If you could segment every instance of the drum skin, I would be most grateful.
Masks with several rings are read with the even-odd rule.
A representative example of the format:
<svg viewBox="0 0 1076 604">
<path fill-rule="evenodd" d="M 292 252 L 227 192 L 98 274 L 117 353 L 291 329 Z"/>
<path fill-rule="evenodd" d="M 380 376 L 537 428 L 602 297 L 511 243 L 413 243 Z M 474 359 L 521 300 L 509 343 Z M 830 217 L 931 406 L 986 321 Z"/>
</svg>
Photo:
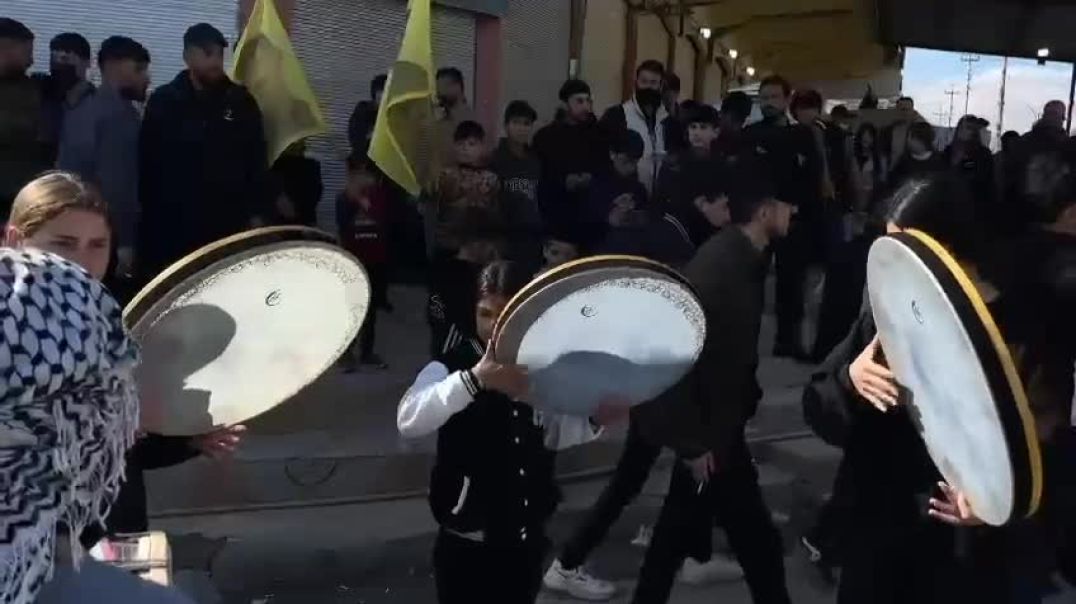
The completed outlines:
<svg viewBox="0 0 1076 604">
<path fill-rule="evenodd" d="M 143 289 L 125 309 L 124 321 L 143 349 L 143 362 L 136 375 L 140 392 L 143 431 L 169 435 L 193 435 L 220 425 L 231 425 L 246 421 L 287 400 L 330 368 L 346 349 L 360 329 L 370 302 L 369 280 L 359 261 L 339 247 L 332 236 L 312 229 L 296 227 L 272 227 L 245 232 L 208 245 L 172 265 Z"/>
<path fill-rule="evenodd" d="M 1042 492 L 1042 462 L 1032 413 L 1013 360 L 999 330 L 977 288 L 952 256 L 927 234 L 914 230 L 880 238 L 872 247 L 868 261 L 868 289 L 879 337 L 887 362 L 905 391 L 905 397 L 932 459 L 945 480 L 966 494 L 975 513 L 986 523 L 997 526 L 1029 516 L 1039 508 Z"/>
<path fill-rule="evenodd" d="M 653 399 L 678 382 L 692 367 L 700 354 L 707 330 L 703 311 L 687 280 L 668 267 L 642 258 L 628 256 L 600 256 L 570 263 L 539 276 L 510 300 L 497 322 L 495 355 L 499 361 L 527 366 L 532 386 L 530 401 L 548 411 L 589 416 L 604 399 L 639 404 Z"/>
</svg>

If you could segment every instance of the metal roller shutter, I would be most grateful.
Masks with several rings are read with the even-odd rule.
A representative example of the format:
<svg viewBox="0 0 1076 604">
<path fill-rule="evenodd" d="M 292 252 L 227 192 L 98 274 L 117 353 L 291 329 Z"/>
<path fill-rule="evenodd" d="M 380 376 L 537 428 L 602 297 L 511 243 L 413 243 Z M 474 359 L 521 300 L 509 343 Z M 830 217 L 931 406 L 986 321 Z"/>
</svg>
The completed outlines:
<svg viewBox="0 0 1076 604">
<path fill-rule="evenodd" d="M 184 67 L 182 56 L 182 37 L 188 27 L 199 22 L 207 22 L 218 28 L 232 42 L 236 41 L 237 0 L 199 0 L 196 4 L 186 0 L 81 0 L 74 2 L 59 0 L 4 0 L 0 6 L 0 16 L 18 19 L 35 33 L 35 70 L 47 72 L 49 61 L 49 42 L 56 34 L 72 31 L 85 36 L 91 44 L 94 55 L 103 39 L 115 35 L 128 36 L 142 43 L 151 53 L 153 84 L 158 85 L 171 81 Z M 91 77 L 98 80 L 95 65 Z"/>
<path fill-rule="evenodd" d="M 406 21 L 406 3 L 396 0 L 316 0 L 296 3 L 292 35 L 293 44 L 320 102 L 329 126 L 329 133 L 310 140 L 308 147 L 309 154 L 321 162 L 325 194 L 319 207 L 319 225 L 335 233 L 335 220 L 332 200 L 343 188 L 345 173 L 343 161 L 349 151 L 347 136 L 348 121 L 356 102 L 369 98 L 369 80 L 388 69 L 396 58 Z M 475 59 L 475 18 L 465 11 L 434 7 L 433 46 L 436 66 L 454 66 L 463 71 L 471 97 Z"/>
<path fill-rule="evenodd" d="M 570 3 L 563 0 L 511 0 L 503 22 L 503 70 L 501 102 L 505 104 L 516 99 L 527 100 L 538 111 L 540 123 L 551 121 L 558 105 L 557 92 L 569 72 Z"/>
</svg>

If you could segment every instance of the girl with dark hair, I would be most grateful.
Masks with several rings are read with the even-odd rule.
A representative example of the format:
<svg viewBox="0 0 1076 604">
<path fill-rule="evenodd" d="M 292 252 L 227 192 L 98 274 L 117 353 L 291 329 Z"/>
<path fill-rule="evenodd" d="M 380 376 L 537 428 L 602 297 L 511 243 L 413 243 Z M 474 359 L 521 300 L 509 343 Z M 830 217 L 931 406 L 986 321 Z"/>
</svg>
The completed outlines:
<svg viewBox="0 0 1076 604">
<path fill-rule="evenodd" d="M 599 420 L 570 416 L 548 416 L 524 402 L 530 389 L 526 368 L 496 361 L 494 325 L 508 302 L 531 279 L 531 273 L 512 261 L 496 261 L 486 266 L 479 275 L 475 319 L 477 336 L 463 339 L 425 366 L 399 404 L 397 425 L 403 437 L 416 438 L 437 432 L 437 452 L 429 490 L 430 508 L 441 527 L 433 553 L 439 603 L 509 602 L 523 604 L 535 601 L 540 587 L 544 558 L 548 545 L 544 526 L 554 512 L 560 497 L 554 478 L 554 451 L 590 441 L 597 437 Z M 611 400 L 595 413 L 602 420 L 613 420 L 624 414 L 622 406 Z"/>
<path fill-rule="evenodd" d="M 842 566 L 838 604 L 874 602 L 895 604 L 952 601 L 1012 601 L 1007 590 L 1027 587 L 1028 557 L 1016 563 L 1009 553 L 1008 532 L 994 531 L 990 538 L 970 541 L 971 533 L 958 527 L 979 524 L 963 495 L 948 486 L 939 489 L 940 477 L 908 411 L 898 404 L 898 388 L 893 375 L 880 359 L 881 353 L 869 301 L 846 339 L 835 349 L 803 393 L 804 412 L 809 424 L 824 440 L 845 449 L 832 495 L 822 518 L 832 520 L 828 537 L 836 546 Z M 912 228 L 926 232 L 943 244 L 976 284 L 1011 346 L 1020 341 L 1024 333 L 1019 306 L 998 287 L 995 268 L 987 253 L 990 232 L 976 216 L 975 205 L 960 178 L 946 176 L 908 182 L 892 197 L 887 215 L 887 230 L 892 233 Z M 977 549 L 971 561 L 955 553 L 971 544 Z M 1033 409 L 1038 419 L 1044 410 Z"/>
</svg>

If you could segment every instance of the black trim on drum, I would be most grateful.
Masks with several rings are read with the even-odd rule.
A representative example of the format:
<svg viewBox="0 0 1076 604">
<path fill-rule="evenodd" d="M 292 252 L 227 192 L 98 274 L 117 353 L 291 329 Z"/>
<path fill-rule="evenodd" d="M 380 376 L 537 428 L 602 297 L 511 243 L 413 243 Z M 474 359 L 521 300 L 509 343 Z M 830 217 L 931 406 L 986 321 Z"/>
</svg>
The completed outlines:
<svg viewBox="0 0 1076 604">
<path fill-rule="evenodd" d="M 1008 380 L 998 352 L 978 313 L 960 283 L 943 261 L 925 244 L 913 235 L 898 233 L 890 236 L 909 248 L 924 262 L 941 285 L 969 336 L 976 351 L 994 399 L 1008 448 L 1014 483 L 1013 507 L 1010 521 L 1026 517 L 1031 510 L 1033 492 L 1032 475 L 1033 470 L 1023 422 L 1015 395 Z"/>
</svg>

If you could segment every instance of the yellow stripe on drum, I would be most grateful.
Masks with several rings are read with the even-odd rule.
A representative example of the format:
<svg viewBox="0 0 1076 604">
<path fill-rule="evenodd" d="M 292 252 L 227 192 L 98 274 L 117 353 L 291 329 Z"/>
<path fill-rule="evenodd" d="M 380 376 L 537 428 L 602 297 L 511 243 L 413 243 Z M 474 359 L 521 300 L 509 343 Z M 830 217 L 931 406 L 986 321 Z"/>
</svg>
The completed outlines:
<svg viewBox="0 0 1076 604">
<path fill-rule="evenodd" d="M 1025 439 L 1027 443 L 1032 475 L 1032 493 L 1027 515 L 1029 517 L 1037 511 L 1041 503 L 1043 487 L 1043 473 L 1041 451 L 1029 400 L 1008 347 L 1000 331 L 978 289 L 950 253 L 937 241 L 927 234 L 921 231 L 910 229 L 903 232 L 918 240 L 931 249 L 949 270 L 961 287 L 984 326 L 998 354 L 1007 381 L 1012 391 L 1023 425 Z"/>
</svg>

